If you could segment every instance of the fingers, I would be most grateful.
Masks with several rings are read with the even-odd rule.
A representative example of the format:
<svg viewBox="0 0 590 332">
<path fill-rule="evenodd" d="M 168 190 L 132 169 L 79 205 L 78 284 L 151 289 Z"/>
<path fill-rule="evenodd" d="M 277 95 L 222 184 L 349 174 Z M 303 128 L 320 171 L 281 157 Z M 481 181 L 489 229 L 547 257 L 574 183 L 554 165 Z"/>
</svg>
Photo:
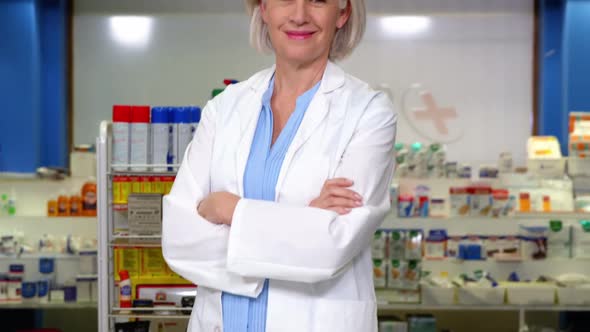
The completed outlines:
<svg viewBox="0 0 590 332">
<path fill-rule="evenodd" d="M 362 202 L 362 196 L 356 192 L 352 190 L 338 187 L 330 187 L 326 189 L 326 194 L 333 197 L 337 197 L 349 199 L 349 200 Z"/>
<path fill-rule="evenodd" d="M 328 208 L 334 207 L 353 208 L 359 207 L 362 206 L 362 202 L 345 198 L 335 197 L 331 197 L 326 200 L 326 204 Z"/>
<path fill-rule="evenodd" d="M 329 186 L 348 187 L 352 186 L 355 183 L 351 180 L 346 178 L 334 178 L 332 179 L 326 180 L 324 184 L 324 188 L 328 187 Z"/>
</svg>

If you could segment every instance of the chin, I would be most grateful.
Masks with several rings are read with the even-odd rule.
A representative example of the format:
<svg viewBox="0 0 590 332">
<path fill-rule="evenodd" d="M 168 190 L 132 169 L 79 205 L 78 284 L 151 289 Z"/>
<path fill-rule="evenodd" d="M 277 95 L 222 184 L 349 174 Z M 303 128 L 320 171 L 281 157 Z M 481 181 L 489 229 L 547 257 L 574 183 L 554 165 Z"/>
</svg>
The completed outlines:
<svg viewBox="0 0 590 332">
<path fill-rule="evenodd" d="M 305 48 L 307 49 L 292 49 L 281 53 L 280 57 L 290 62 L 303 63 L 307 63 L 312 62 L 320 57 L 321 57 L 321 53 L 317 52 L 317 50 L 311 49 Z"/>
</svg>

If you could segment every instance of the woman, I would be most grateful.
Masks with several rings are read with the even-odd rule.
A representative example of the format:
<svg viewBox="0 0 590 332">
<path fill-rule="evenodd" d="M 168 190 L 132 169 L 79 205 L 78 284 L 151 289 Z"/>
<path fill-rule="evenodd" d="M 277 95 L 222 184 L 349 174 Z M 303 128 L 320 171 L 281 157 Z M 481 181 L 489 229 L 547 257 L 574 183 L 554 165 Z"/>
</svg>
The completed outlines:
<svg viewBox="0 0 590 332">
<path fill-rule="evenodd" d="M 330 61 L 347 56 L 360 41 L 365 25 L 364 0 L 248 0 L 247 5 L 252 16 L 251 33 L 253 44 L 260 50 L 272 50 L 275 54 L 276 65 L 253 76 L 245 82 L 229 86 L 225 91 L 207 104 L 198 130 L 185 155 L 172 191 L 164 200 L 163 237 L 162 242 L 164 257 L 174 271 L 199 286 L 189 330 L 239 332 L 244 331 L 377 331 L 375 295 L 372 278 L 370 241 L 389 208 L 388 190 L 393 171 L 392 153 L 397 119 L 386 95 L 371 90 L 367 84 L 346 74 Z"/>
</svg>

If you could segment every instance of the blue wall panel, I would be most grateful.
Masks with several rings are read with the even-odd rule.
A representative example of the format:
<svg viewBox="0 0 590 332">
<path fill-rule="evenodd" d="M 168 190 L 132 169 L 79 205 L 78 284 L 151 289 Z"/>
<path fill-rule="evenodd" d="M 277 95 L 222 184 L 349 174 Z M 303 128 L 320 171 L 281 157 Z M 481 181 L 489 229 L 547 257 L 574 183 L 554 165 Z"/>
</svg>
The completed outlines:
<svg viewBox="0 0 590 332">
<path fill-rule="evenodd" d="M 37 0 L 38 6 L 40 32 L 41 68 L 41 99 L 42 105 L 40 112 L 42 124 L 40 133 L 42 142 L 40 160 L 42 166 L 67 166 L 69 148 L 67 140 L 68 127 L 67 106 L 67 45 L 67 19 L 65 15 L 66 9 L 64 0 Z"/>
<path fill-rule="evenodd" d="M 33 173 L 38 166 L 67 166 L 67 141 L 67 104 L 66 49 L 67 37 L 65 0 L 2 0 L 0 4 L 0 65 L 0 172 L 23 173 Z"/>
<path fill-rule="evenodd" d="M 39 145 L 40 137 L 40 119 L 38 111 L 40 99 L 39 87 L 40 63 L 39 40 L 36 7 L 34 1 L 0 1 L 0 38 L 2 42 L 0 54 L 0 93 L 1 97 L 0 112 L 0 171 L 7 172 L 33 172 L 40 161 Z"/>
<path fill-rule="evenodd" d="M 565 66 L 566 84 L 564 88 L 566 95 L 566 109 L 568 112 L 575 111 L 590 111 L 590 1 L 570 0 L 567 5 L 566 14 L 566 21 L 564 43 L 566 45 L 565 62 Z"/>
</svg>

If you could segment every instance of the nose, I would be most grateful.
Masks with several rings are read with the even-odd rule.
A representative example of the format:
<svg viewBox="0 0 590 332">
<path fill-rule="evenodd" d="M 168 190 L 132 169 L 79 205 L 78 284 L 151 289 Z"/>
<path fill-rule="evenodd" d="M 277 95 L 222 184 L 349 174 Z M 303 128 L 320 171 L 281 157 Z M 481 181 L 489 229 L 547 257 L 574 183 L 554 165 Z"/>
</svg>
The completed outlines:
<svg viewBox="0 0 590 332">
<path fill-rule="evenodd" d="M 308 22 L 308 10 L 309 12 L 308 4 L 309 0 L 298 0 L 294 1 L 294 6 L 290 19 L 294 24 L 298 25 L 302 25 Z"/>
</svg>

